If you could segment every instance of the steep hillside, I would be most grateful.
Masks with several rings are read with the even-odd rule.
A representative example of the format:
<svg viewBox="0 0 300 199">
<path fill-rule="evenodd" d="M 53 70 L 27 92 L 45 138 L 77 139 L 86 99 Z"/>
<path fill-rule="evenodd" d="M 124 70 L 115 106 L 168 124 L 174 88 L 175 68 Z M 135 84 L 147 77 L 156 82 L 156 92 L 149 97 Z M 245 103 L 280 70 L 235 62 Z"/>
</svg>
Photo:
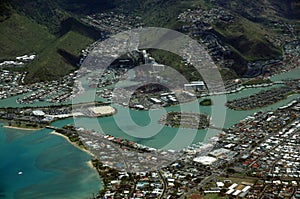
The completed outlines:
<svg viewBox="0 0 300 199">
<path fill-rule="evenodd" d="M 55 33 L 59 33 L 61 26 L 61 22 L 72 16 L 88 14 L 96 12 L 106 11 L 106 10 L 114 8 L 114 1 L 104 0 L 87 0 L 89 1 L 83 0 L 50 0 L 52 1 L 44 0 L 2 0 L 7 4 L 14 10 L 21 14 L 33 19 L 40 24 L 44 25 L 48 28 L 50 32 Z"/>
<path fill-rule="evenodd" d="M 29 72 L 26 81 L 31 82 L 36 81 L 56 79 L 68 73 L 75 68 L 78 62 L 81 50 L 94 41 L 100 39 L 100 32 L 94 28 L 82 23 L 65 11 L 61 9 L 53 2 L 47 1 L 44 5 L 39 1 L 12 1 L 8 3 L 0 3 L 1 14 L 0 15 L 0 60 L 4 60 L 11 59 L 24 54 L 33 53 L 37 54 L 37 58 L 31 63 L 27 65 L 25 69 Z M 24 2 L 24 7 L 20 6 Z"/>
<path fill-rule="evenodd" d="M 281 20 L 291 20 L 300 19 L 300 5 L 299 0 L 255 0 L 251 1 L 229 0 L 87 0 L 2 0 L 0 3 L 0 59 L 7 59 L 28 53 L 35 52 L 38 56 L 36 60 L 28 65 L 26 69 L 29 73 L 27 81 L 36 81 L 60 77 L 76 67 L 76 62 L 79 58 L 79 52 L 90 43 L 100 38 L 100 32 L 94 28 L 83 23 L 78 19 L 87 14 L 103 12 L 107 12 L 112 10 L 116 13 L 120 12 L 125 14 L 141 16 L 144 23 L 148 26 L 165 27 L 179 30 L 183 24 L 178 22 L 177 18 L 179 14 L 188 9 L 199 8 L 204 9 L 221 7 L 230 12 L 234 17 L 234 22 L 229 25 L 222 23 L 216 23 L 212 24 L 214 34 L 230 47 L 235 63 L 233 68 L 237 74 L 242 75 L 246 70 L 247 62 L 260 59 L 268 59 L 280 56 L 280 46 L 275 46 L 266 39 L 266 37 L 272 37 L 274 33 L 265 25 L 272 21 Z"/>
<path fill-rule="evenodd" d="M 266 59 L 275 58 L 281 55 L 281 51 L 271 43 L 266 40 L 265 37 L 267 35 L 272 35 L 272 32 L 268 31 L 268 29 L 258 23 L 255 23 L 245 18 L 237 16 L 233 23 L 229 24 L 225 24 L 219 23 L 214 25 L 214 29 L 219 36 L 229 45 L 230 45 L 232 49 L 240 54 L 244 59 L 248 61 L 252 61 L 260 59 Z"/>
<path fill-rule="evenodd" d="M 46 28 L 38 24 L 34 21 L 24 16 L 15 13 L 10 15 L 8 18 L 0 23 L 0 60 L 14 58 L 17 56 L 22 55 L 28 53 L 39 52 L 43 50 L 48 44 L 55 40 L 55 36 L 49 33 Z"/>
<path fill-rule="evenodd" d="M 296 19 L 300 19 L 300 1 L 298 0 L 253 0 L 249 1 L 231 0 L 212 0 L 212 2 L 214 2 L 219 5 L 223 7 L 234 11 L 247 18 L 250 18 L 254 20 L 259 20 L 263 18 L 274 20 L 277 18 Z"/>
<path fill-rule="evenodd" d="M 86 47 L 90 43 L 93 41 L 92 39 L 79 33 L 72 31 L 70 31 L 57 39 L 40 52 L 37 59 L 36 59 L 31 63 L 27 66 L 29 73 L 26 78 L 27 81 L 35 81 L 53 79 L 57 79 L 57 78 L 72 71 L 78 62 L 79 60 L 80 51 Z"/>
<path fill-rule="evenodd" d="M 232 68 L 237 74 L 242 75 L 247 71 L 247 62 L 251 61 L 278 58 L 281 54 L 281 46 L 275 46 L 266 39 L 266 37 L 273 37 L 276 33 L 273 32 L 265 25 L 276 18 L 285 19 L 290 13 L 291 4 L 285 1 L 275 0 L 276 1 L 262 0 L 245 1 L 233 0 L 183 0 L 138 0 L 133 2 L 132 0 L 124 0 L 128 3 L 125 3 L 122 10 L 129 10 L 143 17 L 145 24 L 149 26 L 157 26 L 178 29 L 184 24 L 180 23 L 176 20 L 179 14 L 188 9 L 206 9 L 222 7 L 234 16 L 234 21 L 229 25 L 226 23 L 214 23 L 212 32 L 216 34 L 225 43 L 230 47 L 235 63 Z M 281 11 L 275 8 L 278 3 L 285 8 Z"/>
</svg>

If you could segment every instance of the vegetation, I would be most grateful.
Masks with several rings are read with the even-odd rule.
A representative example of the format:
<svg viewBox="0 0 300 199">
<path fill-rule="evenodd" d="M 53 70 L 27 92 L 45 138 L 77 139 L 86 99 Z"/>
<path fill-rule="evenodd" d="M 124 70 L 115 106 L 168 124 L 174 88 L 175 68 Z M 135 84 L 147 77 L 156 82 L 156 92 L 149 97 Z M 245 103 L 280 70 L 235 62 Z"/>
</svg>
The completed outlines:
<svg viewBox="0 0 300 199">
<path fill-rule="evenodd" d="M 198 71 L 191 65 L 189 64 L 185 64 L 180 56 L 163 50 L 155 49 L 150 49 L 149 52 L 151 55 L 157 62 L 173 68 L 184 76 L 187 81 L 195 81 L 202 80 L 202 78 Z M 170 76 L 170 74 L 167 75 Z"/>
<path fill-rule="evenodd" d="M 114 188 L 108 187 L 111 181 L 112 181 L 119 178 L 120 175 L 118 170 L 115 169 L 110 167 L 106 166 L 97 159 L 93 159 L 92 161 L 92 165 L 94 166 L 101 177 L 103 181 L 103 187 L 95 198 L 102 198 L 106 191 L 107 191 L 110 189 L 111 189 L 121 194 L 124 190 L 132 190 L 132 189 L 134 185 L 135 178 L 134 177 L 130 172 L 128 176 L 125 176 L 120 179 L 120 181 L 121 181 L 119 186 Z"/>
<path fill-rule="evenodd" d="M 169 112 L 159 120 L 160 123 L 165 125 L 168 126 L 178 128 L 183 128 L 200 129 L 204 129 L 208 127 L 209 125 L 209 118 L 207 115 L 203 114 L 189 113 L 173 112 Z"/>
<path fill-rule="evenodd" d="M 246 70 L 246 66 L 248 61 L 262 60 L 277 58 L 282 54 L 280 47 L 276 47 L 271 43 L 266 40 L 266 36 L 273 36 L 275 33 L 264 27 L 262 24 L 253 22 L 241 16 L 235 16 L 234 22 L 229 24 L 217 23 L 213 25 L 213 32 L 221 38 L 229 47 L 232 52 L 232 57 L 235 61 L 235 62 L 232 68 L 239 75 L 244 74 Z"/>
<path fill-rule="evenodd" d="M 279 18 L 298 19 L 299 19 L 300 15 L 300 11 L 298 1 L 296 0 L 266 0 L 262 1 L 258 0 L 254 0 L 249 2 L 236 0 L 216 0 L 216 3 L 224 7 L 240 14 L 254 21 L 261 21 L 266 19 L 275 20 Z"/>
<path fill-rule="evenodd" d="M 261 79 L 255 79 L 248 81 L 242 83 L 242 85 L 246 86 L 249 85 L 256 85 L 265 84 L 269 84 L 273 82 L 269 79 L 263 79 L 259 78 Z"/>
<path fill-rule="evenodd" d="M 39 54 L 38 58 L 28 65 L 27 66 L 28 74 L 25 80 L 33 82 L 41 80 L 48 80 L 55 79 L 72 71 L 78 62 L 80 57 L 80 51 L 93 41 L 92 39 L 73 31 L 71 31 L 54 41 L 49 45 Z"/>
<path fill-rule="evenodd" d="M 32 20 L 24 16 L 14 13 L 7 19 L 0 23 L 0 60 L 11 59 L 24 54 L 29 53 L 36 53 L 41 51 L 49 44 L 54 41 L 55 37 L 48 32 L 46 28 L 38 24 Z"/>
<path fill-rule="evenodd" d="M 273 32 L 269 28 L 265 26 L 265 22 L 271 20 L 271 18 L 267 18 L 259 21 L 253 21 L 251 17 L 242 13 L 234 14 L 234 21 L 235 22 L 229 24 L 221 23 L 217 23 L 213 24 L 213 30 L 210 30 L 221 38 L 229 47 L 232 52 L 230 56 L 235 62 L 231 70 L 222 69 L 221 73 L 224 80 L 235 78 L 244 74 L 247 69 L 247 61 L 263 60 L 277 58 L 282 54 L 280 47 L 274 45 L 266 40 L 266 36 L 271 37 L 279 33 Z M 185 24 L 177 22 L 176 19 L 179 13 L 188 8 L 199 7 L 206 9 L 207 8 L 215 6 L 205 0 L 197 1 L 189 0 L 183 1 L 171 0 L 154 2 L 150 0 L 143 3 L 139 2 L 132 8 L 125 7 L 124 9 L 134 10 L 138 15 L 142 15 L 145 20 L 145 24 L 149 26 L 159 26 L 176 29 Z M 179 61 L 169 54 L 169 58 L 165 58 L 167 54 L 155 50 L 153 53 L 153 57 L 165 64 L 173 67 L 180 72 L 188 70 L 180 65 Z M 199 74 L 194 75 L 193 70 L 188 74 L 184 74 L 187 79 L 191 80 L 199 79 Z M 230 4 L 230 2 L 226 2 L 223 6 L 222 2 L 217 1 L 216 3 L 230 10 L 232 9 L 234 13 L 238 10 L 225 5 Z M 258 7 L 259 5 L 257 1 L 254 7 Z M 243 4 L 242 8 L 247 7 L 247 4 Z M 281 4 L 285 4 L 283 1 Z M 237 3 L 238 6 L 241 3 Z"/>
<path fill-rule="evenodd" d="M 11 127 L 13 127 L 25 129 L 37 129 L 37 130 L 44 127 L 45 126 L 39 125 L 33 122 L 31 123 L 29 123 L 21 121 L 13 121 L 15 122 L 9 121 L 8 124 Z"/>
<path fill-rule="evenodd" d="M 40 0 L 3 0 L 0 4 L 4 5 L 6 1 L 6 10 L 10 9 L 11 10 L 20 14 L 28 17 L 47 28 L 49 32 L 58 36 L 62 35 L 61 32 L 62 28 L 61 23 L 71 17 L 75 17 L 94 12 L 98 12 L 102 10 L 107 10 L 114 7 L 114 1 L 110 1 L 106 0 L 105 1 L 91 0 L 87 1 L 81 0 L 72 1 L 68 0 L 54 0 L 50 1 Z"/>
<path fill-rule="evenodd" d="M 237 79 L 239 77 L 235 71 L 231 69 L 227 68 L 222 68 L 221 70 L 220 68 L 220 73 L 222 78 L 224 79 L 222 80 L 226 80 Z"/>
<path fill-rule="evenodd" d="M 58 7 L 54 4 L 42 2 L 40 1 L 22 4 L 18 2 L 13 1 L 8 3 L 0 3 L 1 10 L 7 11 L 5 16 L 1 16 L 0 27 L 0 60 L 9 60 L 25 54 L 38 54 L 37 58 L 32 62 L 26 66 L 25 70 L 29 72 L 25 80 L 28 82 L 42 81 L 56 79 L 63 76 L 73 70 L 74 70 L 80 58 L 80 54 L 81 50 L 87 47 L 91 43 L 100 38 L 100 32 L 80 22 L 75 18 L 71 17 L 68 13 Z M 50 11 L 46 9 L 48 7 Z"/>
<path fill-rule="evenodd" d="M 99 1 L 93 0 L 89 1 L 79 0 L 74 1 L 66 0 L 55 0 L 51 1 L 37 0 L 20 1 L 18 0 L 2 0 L 0 4 L 0 60 L 9 59 L 28 53 L 35 53 L 39 56 L 35 61 L 29 64 L 25 69 L 30 73 L 25 81 L 29 82 L 53 79 L 60 77 L 75 69 L 80 50 L 92 42 L 100 38 L 100 33 L 92 27 L 81 23 L 78 19 L 84 15 L 102 11 L 112 10 L 116 12 L 120 12 L 131 15 L 136 15 L 141 16 L 147 26 L 164 27 L 178 30 L 183 24 L 177 21 L 178 14 L 187 9 L 195 7 L 208 8 L 218 5 L 231 11 L 235 16 L 235 21 L 229 25 L 222 23 L 217 23 L 213 25 L 213 32 L 221 38 L 224 42 L 228 44 L 232 52 L 232 57 L 235 61 L 233 68 L 235 72 L 228 70 L 221 70 L 224 79 L 229 79 L 245 73 L 247 61 L 251 61 L 259 59 L 268 59 L 276 57 L 282 54 L 279 48 L 274 46 L 266 40 L 266 36 L 271 36 L 279 33 L 274 33 L 264 26 L 265 21 L 272 21 L 274 17 L 299 18 L 299 10 L 295 0 L 288 1 L 276 0 L 273 2 L 266 0 L 262 4 L 257 0 L 251 2 L 225 1 L 218 0 L 214 1 L 214 6 L 211 1 L 203 0 L 159 0 L 155 1 L 151 0 L 127 0 Z M 173 67 L 184 75 L 189 80 L 200 80 L 200 75 L 190 66 L 186 66 L 174 54 L 167 58 L 167 54 L 157 50 L 153 50 L 152 52 L 157 61 Z M 282 10 L 278 10 L 281 6 Z M 272 10 L 279 11 L 277 13 Z"/>
<path fill-rule="evenodd" d="M 205 99 L 201 101 L 200 104 L 202 106 L 211 106 L 212 104 L 212 100 L 210 99 Z"/>
<path fill-rule="evenodd" d="M 71 142 L 76 144 L 79 147 L 86 150 L 86 148 L 82 142 L 79 137 L 79 135 L 76 130 L 75 130 L 73 126 L 65 126 L 61 129 L 54 130 L 56 131 L 56 132 L 66 136 Z"/>
<path fill-rule="evenodd" d="M 239 53 L 242 57 L 248 61 L 252 61 L 260 59 L 268 59 L 277 57 L 281 55 L 281 51 L 276 47 L 272 44 L 266 41 L 265 36 L 268 35 L 272 35 L 271 31 L 264 28 L 261 24 L 253 22 L 245 18 L 240 17 L 238 16 L 234 16 L 236 17 L 233 23 L 228 24 L 220 23 L 215 24 L 214 27 L 215 30 L 224 40 L 227 43 Z"/>
</svg>

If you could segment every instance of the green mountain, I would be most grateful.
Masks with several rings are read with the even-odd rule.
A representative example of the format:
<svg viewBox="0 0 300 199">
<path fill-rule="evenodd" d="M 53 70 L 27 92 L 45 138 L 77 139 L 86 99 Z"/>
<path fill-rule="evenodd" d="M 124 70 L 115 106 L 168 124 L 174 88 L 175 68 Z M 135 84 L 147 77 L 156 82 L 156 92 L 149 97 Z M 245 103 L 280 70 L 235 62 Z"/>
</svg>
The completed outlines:
<svg viewBox="0 0 300 199">
<path fill-rule="evenodd" d="M 251 1 L 229 0 L 54 0 L 50 1 L 46 0 L 1 0 L 0 5 L 0 60 L 8 59 L 28 53 L 35 53 L 39 56 L 33 62 L 27 65 L 26 69 L 29 73 L 27 77 L 27 82 L 53 79 L 60 77 L 76 68 L 76 64 L 79 58 L 81 50 L 94 41 L 100 38 L 100 32 L 94 28 L 87 25 L 80 21 L 81 17 L 87 14 L 97 13 L 112 10 L 117 13 L 120 12 L 127 14 L 141 16 L 144 22 L 148 26 L 165 27 L 179 30 L 183 24 L 177 21 L 178 15 L 189 8 L 204 8 L 222 7 L 234 15 L 235 19 L 234 23 L 227 25 L 223 23 L 214 23 L 212 32 L 218 36 L 222 41 L 228 45 L 233 53 L 232 55 L 235 60 L 233 68 L 237 74 L 242 75 L 246 70 L 246 63 L 253 60 L 274 58 L 281 55 L 281 46 L 275 46 L 266 39 L 266 36 L 270 36 L 280 34 L 270 30 L 266 24 L 271 21 L 278 20 L 295 21 L 300 19 L 300 4 L 298 0 L 255 0 Z"/>
<path fill-rule="evenodd" d="M 100 38 L 100 32 L 94 28 L 80 22 L 75 15 L 69 13 L 53 2 L 43 1 L 12 1 L 0 4 L 1 11 L 0 34 L 0 60 L 11 59 L 24 54 L 33 53 L 37 53 L 37 58 L 25 67 L 28 73 L 25 81 L 31 82 L 56 79 L 68 73 L 74 69 L 80 58 L 80 54 L 81 50 L 94 41 Z"/>
<path fill-rule="evenodd" d="M 266 39 L 266 36 L 273 36 L 279 33 L 272 32 L 265 24 L 277 18 L 281 20 L 291 20 L 286 16 L 293 17 L 299 17 L 299 15 L 290 15 L 290 4 L 286 1 L 278 1 L 276 5 L 279 7 L 285 7 L 288 9 L 280 11 L 276 10 L 268 4 L 260 4 L 268 0 L 257 0 L 244 2 L 239 0 L 234 1 L 228 0 L 174 0 L 157 0 L 135 1 L 127 0 L 127 5 L 136 5 L 133 7 L 126 7 L 122 10 L 129 10 L 143 16 L 144 22 L 149 26 L 160 26 L 179 30 L 179 27 L 186 24 L 179 23 L 176 19 L 180 13 L 188 9 L 195 9 L 199 8 L 203 9 L 218 8 L 223 8 L 231 13 L 235 17 L 234 22 L 229 25 L 225 23 L 214 23 L 213 26 L 212 32 L 220 38 L 223 42 L 227 44 L 232 52 L 232 58 L 236 61 L 232 67 L 232 69 L 239 75 L 243 75 L 246 71 L 247 62 L 251 61 L 277 58 L 282 54 L 280 46 L 275 46 Z M 275 11 L 266 16 L 261 12 L 253 12 L 260 9 L 273 10 Z M 270 0 L 273 4 L 271 5 L 275 6 L 274 2 Z M 293 9 L 297 13 L 298 10 Z"/>
<path fill-rule="evenodd" d="M 270 42 L 267 38 L 276 38 L 280 37 L 284 34 L 281 30 L 277 30 L 270 28 L 275 21 L 299 23 L 300 15 L 300 4 L 299 0 L 255 0 L 251 1 L 231 0 L 158 0 L 134 1 L 138 3 L 127 0 L 129 2 L 125 5 L 135 5 L 134 11 L 143 17 L 145 24 L 152 26 L 161 26 L 176 29 L 186 24 L 179 23 L 176 19 L 179 13 L 188 9 L 200 9 L 223 8 L 234 16 L 234 21 L 228 25 L 227 23 L 216 23 L 212 24 L 213 28 L 211 32 L 218 36 L 229 47 L 232 52 L 232 58 L 236 61 L 232 67 L 232 68 L 237 74 L 242 76 L 247 71 L 247 62 L 258 60 L 266 60 L 280 57 L 282 54 L 282 47 Z M 130 9 L 129 7 L 124 10 Z"/>
<path fill-rule="evenodd" d="M 221 6 L 234 11 L 247 18 L 250 18 L 254 20 L 259 20 L 264 18 L 267 19 L 285 18 L 288 19 L 300 19 L 300 2 L 297 0 L 253 0 L 249 1 L 231 0 L 215 0 L 214 3 Z"/>
</svg>

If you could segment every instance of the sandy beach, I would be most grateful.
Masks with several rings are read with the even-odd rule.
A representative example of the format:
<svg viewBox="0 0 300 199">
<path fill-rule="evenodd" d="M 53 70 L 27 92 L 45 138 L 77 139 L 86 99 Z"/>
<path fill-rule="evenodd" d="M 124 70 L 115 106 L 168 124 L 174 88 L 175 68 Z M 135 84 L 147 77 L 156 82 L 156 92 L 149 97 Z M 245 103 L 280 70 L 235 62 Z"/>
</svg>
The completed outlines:
<svg viewBox="0 0 300 199">
<path fill-rule="evenodd" d="M 92 161 L 88 161 L 87 164 L 89 167 L 95 170 L 98 170 L 93 166 Z"/>
<path fill-rule="evenodd" d="M 17 129 L 20 130 L 32 131 L 41 130 L 41 128 L 23 128 L 19 127 L 9 126 L 5 125 L 7 126 L 3 126 L 3 128 Z"/>
<path fill-rule="evenodd" d="M 54 131 L 49 134 L 51 134 L 59 136 L 64 138 L 71 144 L 75 147 L 79 149 L 84 152 L 85 152 L 94 157 L 94 154 L 93 154 L 89 151 L 80 147 L 76 144 L 70 141 L 68 137 L 62 134 L 58 133 L 55 131 Z M 92 165 L 91 162 L 90 164 Z"/>
</svg>

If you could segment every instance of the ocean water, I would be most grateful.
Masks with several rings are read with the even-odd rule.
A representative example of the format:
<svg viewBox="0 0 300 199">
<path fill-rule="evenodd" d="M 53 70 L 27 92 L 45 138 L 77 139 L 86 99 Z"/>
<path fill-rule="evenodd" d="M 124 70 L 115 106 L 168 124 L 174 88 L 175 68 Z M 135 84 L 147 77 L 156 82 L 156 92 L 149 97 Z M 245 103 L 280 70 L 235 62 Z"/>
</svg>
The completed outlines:
<svg viewBox="0 0 300 199">
<path fill-rule="evenodd" d="M 0 127 L 0 198 L 5 198 L 9 199 L 18 198 L 22 199 L 49 198 L 92 198 L 93 193 L 97 193 L 101 186 L 101 180 L 96 171 L 88 166 L 87 163 L 91 158 L 88 154 L 71 145 L 63 138 L 55 135 L 49 134 L 51 131 L 46 129 L 37 131 L 26 131 L 4 128 Z M 17 173 L 24 172 L 20 175 Z"/>
<path fill-rule="evenodd" d="M 87 166 L 86 162 L 92 157 L 71 145 L 63 138 L 58 136 L 49 134 L 52 130 L 26 131 L 2 128 L 0 122 L 0 198 L 40 199 L 47 198 L 63 199 L 73 198 L 71 199 L 91 198 L 101 187 L 101 180 L 95 170 Z M 173 139 L 177 133 L 178 129 L 163 126 L 157 123 L 160 117 L 165 113 L 161 110 L 147 111 L 140 111 L 130 110 L 128 115 L 119 114 L 126 109 L 117 106 L 118 110 L 116 116 L 95 119 L 89 118 L 79 118 L 76 122 L 79 126 L 83 126 L 89 129 L 99 130 L 112 135 L 132 140 L 142 144 L 157 148 L 162 148 L 171 142 L 176 145 L 180 143 Z M 225 114 L 223 127 L 229 127 L 255 112 L 260 110 L 267 111 L 273 110 L 288 103 L 300 95 L 293 95 L 282 101 L 266 107 L 255 110 L 245 111 L 235 111 L 226 108 L 223 103 L 215 103 L 219 101 L 219 96 L 211 96 L 215 106 L 209 107 L 200 107 L 200 112 L 211 115 L 214 123 L 219 121 L 218 115 Z M 184 135 L 184 139 L 189 138 L 193 139 L 193 143 L 200 142 L 206 142 L 220 130 L 210 130 L 210 133 L 205 130 L 201 130 L 197 133 L 186 130 Z M 246 89 L 240 92 L 232 94 L 226 96 L 227 100 L 231 100 L 257 93 L 262 90 L 270 89 L 277 86 L 263 88 L 256 88 Z M 183 110 L 187 112 L 192 112 L 199 111 L 195 107 L 195 101 L 178 106 L 168 107 L 165 111 L 174 111 Z M 289 72 L 273 77 L 272 80 L 279 80 L 289 78 L 299 78 L 299 68 Z M 16 104 L 16 97 L 0 101 L 0 107 L 20 107 L 24 105 Z M 52 123 L 53 126 L 61 127 L 74 122 L 73 118 L 63 120 Z M 130 116 L 139 127 L 132 125 L 126 125 Z M 149 124 L 152 124 L 151 128 L 146 129 L 140 128 Z M 147 136 L 156 132 L 153 136 Z M 36 105 L 47 105 L 45 104 L 33 104 Z M 24 174 L 18 175 L 20 171 Z M 223 126 L 215 125 L 219 127 Z"/>
<path fill-rule="evenodd" d="M 189 129 L 184 129 L 182 133 L 181 139 L 175 139 L 180 132 L 178 128 L 173 128 L 161 125 L 157 121 L 167 112 L 184 110 L 184 112 L 200 112 L 211 116 L 211 122 L 214 126 L 228 128 L 258 111 L 273 111 L 282 106 L 287 104 L 300 95 L 291 95 L 286 99 L 274 104 L 265 107 L 252 110 L 243 111 L 239 111 L 228 109 L 223 101 L 222 96 L 205 97 L 212 99 L 214 106 L 202 106 L 198 109 L 194 107 L 198 105 L 198 101 L 196 101 L 176 106 L 167 107 L 165 110 L 161 109 L 146 111 L 129 110 L 121 106 L 115 105 L 118 111 L 114 116 L 98 118 L 88 118 L 80 117 L 74 120 L 76 125 L 88 129 L 94 130 L 115 136 L 131 140 L 141 144 L 160 149 L 172 143 L 175 148 L 169 147 L 175 149 L 181 148 L 184 140 L 189 143 L 196 143 L 201 142 L 206 143 L 210 141 L 210 138 L 221 132 L 220 130 L 212 129 L 205 129 L 196 131 Z M 265 88 L 251 88 L 243 90 L 237 93 L 226 95 L 227 100 L 231 100 L 255 94 L 261 91 L 278 87 L 278 85 Z"/>
</svg>

